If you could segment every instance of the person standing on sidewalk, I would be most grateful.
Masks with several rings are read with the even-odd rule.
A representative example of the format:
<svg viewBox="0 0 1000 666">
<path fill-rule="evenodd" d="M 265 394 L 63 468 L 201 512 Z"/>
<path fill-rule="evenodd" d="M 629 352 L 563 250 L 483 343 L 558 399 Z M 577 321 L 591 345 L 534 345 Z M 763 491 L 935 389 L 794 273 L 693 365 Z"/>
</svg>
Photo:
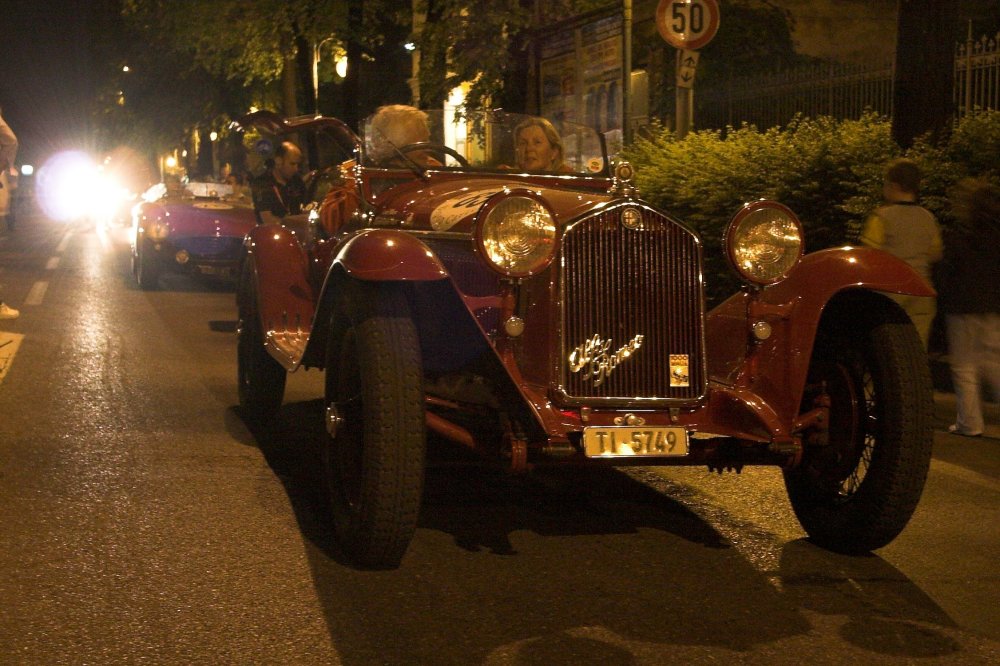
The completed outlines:
<svg viewBox="0 0 1000 666">
<path fill-rule="evenodd" d="M 994 400 L 1000 401 L 1000 264 L 997 254 L 1000 243 L 1000 187 L 980 180 L 966 179 L 958 184 L 951 200 L 958 223 L 947 239 L 941 273 L 940 308 L 945 317 L 948 343 L 948 354 L 956 399 L 957 419 L 948 429 L 950 433 L 974 437 L 982 435 L 985 427 L 980 394 L 982 380 L 987 380 L 992 390 Z"/>
<path fill-rule="evenodd" d="M 917 203 L 921 178 L 920 168 L 912 160 L 901 158 L 891 162 L 886 170 L 883 186 L 884 205 L 875 210 L 866 220 L 860 239 L 864 245 L 886 251 L 905 261 L 931 285 L 931 265 L 941 259 L 942 253 L 941 231 L 935 216 Z M 893 299 L 903 307 L 916 327 L 926 350 L 928 346 L 931 326 L 936 313 L 936 298 L 901 295 L 892 295 Z"/>
<path fill-rule="evenodd" d="M 7 171 L 13 167 L 18 147 L 18 141 L 13 132 L 3 119 L 2 114 L 2 108 L 0 108 L 0 188 L 4 188 L 0 192 L 0 218 L 6 223 L 12 197 L 7 178 Z M 20 315 L 19 311 L 7 305 L 0 299 L 0 319 L 15 319 Z"/>
</svg>

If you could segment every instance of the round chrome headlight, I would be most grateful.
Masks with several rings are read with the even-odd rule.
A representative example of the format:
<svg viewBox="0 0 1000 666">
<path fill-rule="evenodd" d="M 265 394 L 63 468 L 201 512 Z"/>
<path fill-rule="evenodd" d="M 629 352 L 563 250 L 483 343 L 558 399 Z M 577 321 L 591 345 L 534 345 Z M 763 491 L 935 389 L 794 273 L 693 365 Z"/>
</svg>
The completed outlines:
<svg viewBox="0 0 1000 666">
<path fill-rule="evenodd" d="M 796 264 L 802 255 L 804 245 L 801 224 L 793 212 L 785 206 L 772 201 L 763 200 L 747 204 L 733 217 L 726 231 L 726 246 L 728 259 L 736 272 L 744 279 L 753 284 L 762 285 L 772 284 L 783 279 Z"/>
<path fill-rule="evenodd" d="M 532 192 L 520 191 L 514 193 L 498 194 L 485 204 L 477 217 L 477 246 L 482 256 L 493 269 L 507 277 L 524 277 L 536 274 L 544 269 L 551 263 L 556 251 L 557 241 L 556 226 L 553 214 L 541 198 Z"/>
</svg>

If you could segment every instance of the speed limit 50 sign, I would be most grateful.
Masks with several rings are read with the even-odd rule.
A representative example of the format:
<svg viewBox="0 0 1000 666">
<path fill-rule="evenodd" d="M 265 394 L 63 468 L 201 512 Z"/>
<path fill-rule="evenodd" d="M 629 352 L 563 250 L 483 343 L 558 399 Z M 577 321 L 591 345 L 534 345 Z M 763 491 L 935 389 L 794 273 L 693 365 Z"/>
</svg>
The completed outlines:
<svg viewBox="0 0 1000 666">
<path fill-rule="evenodd" d="M 719 26 L 720 13 L 717 0 L 660 0 L 656 10 L 656 24 L 659 32 L 664 39 L 675 48 L 693 50 L 703 47 L 711 41 Z"/>
</svg>

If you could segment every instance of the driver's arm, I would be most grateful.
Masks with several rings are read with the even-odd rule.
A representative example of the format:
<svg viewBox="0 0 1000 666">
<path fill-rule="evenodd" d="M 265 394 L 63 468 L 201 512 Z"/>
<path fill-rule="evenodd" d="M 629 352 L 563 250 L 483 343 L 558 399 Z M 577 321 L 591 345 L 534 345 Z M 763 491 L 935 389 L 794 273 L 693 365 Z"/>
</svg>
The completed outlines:
<svg viewBox="0 0 1000 666">
<path fill-rule="evenodd" d="M 260 224 L 281 224 L 283 219 L 279 213 L 285 211 L 285 207 L 276 194 L 273 186 L 267 180 L 255 182 L 252 189 L 254 208 Z"/>
</svg>

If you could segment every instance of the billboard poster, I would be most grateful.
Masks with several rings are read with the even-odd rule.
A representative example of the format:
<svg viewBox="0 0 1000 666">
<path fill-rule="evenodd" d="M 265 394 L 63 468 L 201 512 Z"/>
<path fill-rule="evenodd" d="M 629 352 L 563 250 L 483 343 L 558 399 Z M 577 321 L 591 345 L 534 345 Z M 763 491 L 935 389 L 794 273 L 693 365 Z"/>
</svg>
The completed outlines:
<svg viewBox="0 0 1000 666">
<path fill-rule="evenodd" d="M 575 22 L 545 36 L 539 44 L 539 97 L 541 114 L 554 121 L 568 121 L 585 124 L 605 133 L 622 129 L 622 90 L 623 68 L 622 37 L 623 18 L 617 14 Z"/>
</svg>

